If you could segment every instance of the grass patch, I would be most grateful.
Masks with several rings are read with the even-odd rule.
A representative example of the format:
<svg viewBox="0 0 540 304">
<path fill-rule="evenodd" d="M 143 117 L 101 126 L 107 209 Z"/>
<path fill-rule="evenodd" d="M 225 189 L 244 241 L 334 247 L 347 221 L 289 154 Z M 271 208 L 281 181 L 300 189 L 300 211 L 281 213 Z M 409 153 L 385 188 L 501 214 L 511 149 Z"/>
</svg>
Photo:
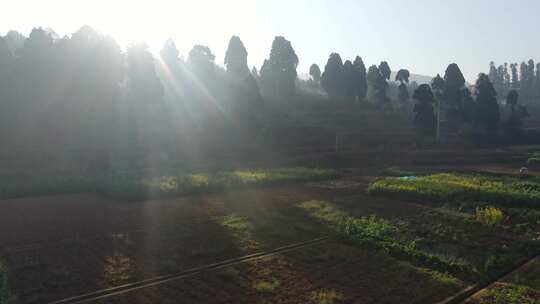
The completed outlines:
<svg viewBox="0 0 540 304">
<path fill-rule="evenodd" d="M 540 300 L 538 300 L 539 293 L 528 287 L 520 285 L 511 284 L 503 286 L 488 290 L 481 294 L 479 300 L 479 304 L 540 304 Z"/>
<path fill-rule="evenodd" d="M 500 225 L 504 220 L 504 215 L 501 209 L 490 207 L 483 208 L 477 207 L 476 210 L 475 216 L 477 221 L 487 226 L 493 226 Z"/>
<path fill-rule="evenodd" d="M 313 291 L 312 298 L 313 300 L 320 304 L 335 304 L 341 302 L 345 300 L 345 296 L 341 293 L 332 289 L 324 289 L 314 292 Z"/>
<path fill-rule="evenodd" d="M 271 293 L 275 291 L 280 285 L 280 282 L 276 279 L 271 280 L 273 281 L 259 281 L 254 284 L 253 287 L 257 292 L 262 293 Z"/>
<path fill-rule="evenodd" d="M 339 236 L 354 243 L 374 248 L 386 252 L 396 258 L 405 259 L 418 266 L 428 267 L 444 273 L 449 273 L 463 277 L 476 276 L 475 270 L 469 265 L 463 262 L 444 256 L 433 254 L 420 249 L 416 245 L 416 241 L 405 240 L 400 238 L 401 233 L 398 227 L 389 221 L 372 216 L 368 217 L 356 218 L 348 216 L 328 202 L 320 201 L 308 201 L 300 204 L 299 207 L 305 210 L 313 216 L 329 224 Z"/>
<path fill-rule="evenodd" d="M 183 195 L 221 191 L 246 187 L 252 187 L 329 179 L 339 177 L 340 173 L 335 170 L 310 168 L 276 168 L 272 169 L 240 170 L 225 172 L 203 173 L 196 174 L 180 172 L 164 175 L 155 175 L 149 176 L 133 174 L 129 175 L 114 173 L 109 173 L 90 177 L 58 175 L 52 175 L 40 177 L 24 176 L 0 176 L 0 199 L 45 195 L 88 192 L 94 192 L 112 198 L 127 200 L 140 200 L 150 198 L 179 196 Z"/>
<path fill-rule="evenodd" d="M 519 207 L 540 208 L 540 181 L 537 177 L 526 180 L 508 177 L 492 178 L 480 175 L 462 175 L 447 173 L 409 178 L 410 179 L 388 177 L 379 179 L 372 183 L 368 188 L 369 193 L 375 195 L 383 195 L 393 197 L 430 200 L 439 201 L 453 201 L 457 202 L 465 200 L 474 201 L 483 201 L 509 207 Z"/>
<path fill-rule="evenodd" d="M 252 227 L 251 225 L 245 217 L 241 217 L 233 214 L 234 215 L 229 215 L 227 216 L 222 219 L 220 224 L 224 227 L 231 230 L 236 231 L 240 231 L 245 232 L 251 229 Z"/>
</svg>

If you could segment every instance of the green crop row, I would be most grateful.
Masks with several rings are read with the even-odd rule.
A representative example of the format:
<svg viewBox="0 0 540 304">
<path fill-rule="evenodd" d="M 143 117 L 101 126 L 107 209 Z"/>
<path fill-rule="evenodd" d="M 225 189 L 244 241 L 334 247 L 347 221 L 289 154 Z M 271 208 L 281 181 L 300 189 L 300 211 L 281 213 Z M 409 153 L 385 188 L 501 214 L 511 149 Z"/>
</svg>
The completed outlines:
<svg viewBox="0 0 540 304">
<path fill-rule="evenodd" d="M 127 175 L 110 173 L 92 177 L 66 176 L 50 176 L 26 178 L 0 178 L 0 199 L 30 196 L 86 192 L 94 192 L 105 196 L 119 199 L 136 200 L 158 197 L 170 197 L 188 194 L 205 193 L 245 187 L 250 187 L 329 179 L 337 177 L 341 174 L 335 170 L 308 168 L 277 168 L 275 169 L 241 170 L 226 172 L 192 174 L 180 172 L 161 176 Z"/>
<path fill-rule="evenodd" d="M 309 201 L 300 204 L 300 207 L 305 210 L 313 216 L 331 225 L 336 233 L 343 238 L 354 243 L 373 248 L 383 251 L 396 258 L 401 259 L 405 259 L 418 266 L 430 268 L 443 273 L 448 273 L 460 277 L 478 277 L 476 270 L 470 265 L 455 259 L 433 254 L 422 250 L 417 247 L 414 241 L 408 241 L 399 239 L 398 234 L 400 233 L 399 228 L 387 220 L 378 218 L 374 216 L 358 218 L 348 216 L 327 202 L 319 201 Z"/>
<path fill-rule="evenodd" d="M 410 177 L 406 178 L 388 177 L 379 179 L 370 184 L 367 191 L 371 194 L 402 198 L 427 200 L 448 202 L 449 201 L 474 201 L 487 202 L 509 207 L 517 207 L 540 208 L 540 181 L 537 177 L 524 180 L 510 177 L 489 177 L 478 175 L 463 175 L 444 173 L 426 176 Z"/>
</svg>

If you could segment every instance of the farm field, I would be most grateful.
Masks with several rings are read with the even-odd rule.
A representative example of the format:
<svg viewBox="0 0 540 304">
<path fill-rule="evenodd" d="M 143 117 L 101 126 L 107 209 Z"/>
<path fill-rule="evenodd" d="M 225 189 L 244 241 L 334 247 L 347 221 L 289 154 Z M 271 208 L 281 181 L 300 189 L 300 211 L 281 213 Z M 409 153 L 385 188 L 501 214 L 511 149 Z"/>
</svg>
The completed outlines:
<svg viewBox="0 0 540 304">
<path fill-rule="evenodd" d="M 0 259 L 5 268 L 2 298 L 21 303 L 50 303 L 67 298 L 121 286 L 118 293 L 102 292 L 106 296 L 86 303 L 428 303 L 438 303 L 457 294 L 464 289 L 493 279 L 540 252 L 540 215 L 527 201 L 517 200 L 514 206 L 500 205 L 498 200 L 477 201 L 474 195 L 464 204 L 437 197 L 405 196 L 367 192 L 379 182 L 418 173 L 419 177 L 446 172 L 454 177 L 474 175 L 485 183 L 515 182 L 513 165 L 479 165 L 475 167 L 429 167 L 391 168 L 384 170 L 343 170 L 342 176 L 316 177 L 296 183 L 273 184 L 266 187 L 243 187 L 221 191 L 135 201 L 87 193 L 8 199 L 0 201 Z M 527 182 L 533 196 L 538 180 L 533 176 Z M 138 283 L 157 278 L 156 284 Z M 221 266 L 204 267 L 222 262 Z M 58 303 L 78 303 L 72 300 Z"/>
</svg>

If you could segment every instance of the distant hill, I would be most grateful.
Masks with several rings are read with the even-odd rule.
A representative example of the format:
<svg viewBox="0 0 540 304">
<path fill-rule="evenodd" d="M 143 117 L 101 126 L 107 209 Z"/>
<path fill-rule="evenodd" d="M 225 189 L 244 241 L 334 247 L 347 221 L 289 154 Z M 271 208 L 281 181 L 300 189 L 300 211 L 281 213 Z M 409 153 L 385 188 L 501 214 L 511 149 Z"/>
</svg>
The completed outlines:
<svg viewBox="0 0 540 304">
<path fill-rule="evenodd" d="M 430 76 L 415 74 L 411 74 L 410 77 L 410 82 L 414 81 L 418 83 L 419 85 L 422 84 L 430 84 L 430 83 L 434 76 Z M 306 80 L 310 79 L 310 75 L 305 73 L 303 74 L 299 74 L 298 77 L 299 79 Z M 391 79 L 393 81 L 397 72 L 392 72 Z"/>
</svg>

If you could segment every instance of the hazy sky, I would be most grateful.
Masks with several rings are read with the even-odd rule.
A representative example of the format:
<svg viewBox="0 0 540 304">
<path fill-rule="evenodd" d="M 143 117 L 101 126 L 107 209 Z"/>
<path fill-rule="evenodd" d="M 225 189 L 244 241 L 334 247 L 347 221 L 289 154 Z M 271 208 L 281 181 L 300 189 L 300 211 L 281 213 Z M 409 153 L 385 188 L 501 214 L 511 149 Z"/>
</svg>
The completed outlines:
<svg viewBox="0 0 540 304">
<path fill-rule="evenodd" d="M 217 56 L 217 62 L 221 65 L 230 35 L 239 35 L 248 49 L 250 65 L 260 66 L 268 55 L 274 35 L 282 35 L 291 41 L 300 59 L 299 73 L 306 73 L 311 63 L 318 63 L 323 68 L 330 52 L 339 52 L 344 59 L 353 59 L 357 54 L 363 57 L 366 65 L 377 64 L 382 60 L 388 61 L 392 69 L 407 68 L 413 73 L 432 75 L 443 72 L 449 63 L 457 62 L 468 80 L 472 82 L 480 71 L 487 71 L 490 59 L 498 63 L 540 58 L 540 43 L 539 32 L 540 0 L 417 0 L 411 1 L 315 0 L 178 0 L 174 1 L 156 0 L 149 1 L 97 0 L 90 1 L 70 0 L 3 0 L 0 4 L 2 15 L 0 34 L 4 35 L 11 28 L 28 35 L 33 27 L 50 27 L 62 36 L 72 33 L 85 24 L 111 35 L 123 46 L 133 41 L 144 40 L 155 50 L 159 50 L 168 37 L 173 38 L 182 53 L 186 55 L 194 43 L 208 45 Z"/>
</svg>

